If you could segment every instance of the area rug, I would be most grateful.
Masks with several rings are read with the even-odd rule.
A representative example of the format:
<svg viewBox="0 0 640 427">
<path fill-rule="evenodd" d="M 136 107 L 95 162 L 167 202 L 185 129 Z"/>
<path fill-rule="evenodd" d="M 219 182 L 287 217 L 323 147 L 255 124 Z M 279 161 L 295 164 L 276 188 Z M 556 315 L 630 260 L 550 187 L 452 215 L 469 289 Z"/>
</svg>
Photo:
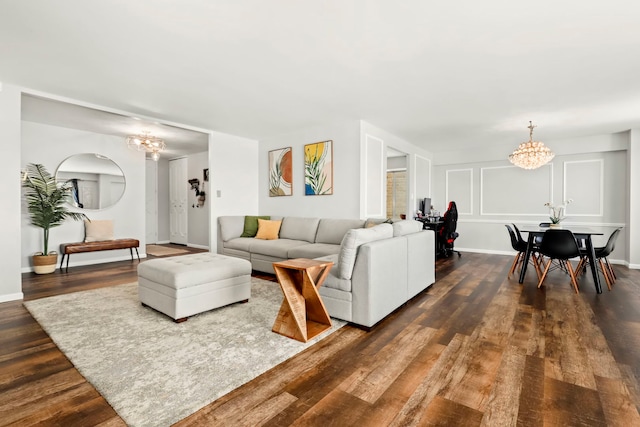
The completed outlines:
<svg viewBox="0 0 640 427">
<path fill-rule="evenodd" d="M 283 297 L 278 283 L 252 278 L 252 293 L 249 303 L 232 305 L 191 317 L 187 322 L 176 324 L 170 318 L 139 304 L 136 283 L 46 298 L 23 303 L 81 373 L 104 397 L 129 426 L 167 426 L 180 420 L 301 351 L 344 325 L 342 321 L 332 319 L 333 328 L 305 344 L 274 333 L 271 329 Z"/>
<path fill-rule="evenodd" d="M 146 252 L 148 255 L 157 256 L 178 255 L 181 254 L 188 253 L 189 251 L 183 249 L 167 247 L 162 246 L 158 245 L 146 245 Z"/>
</svg>

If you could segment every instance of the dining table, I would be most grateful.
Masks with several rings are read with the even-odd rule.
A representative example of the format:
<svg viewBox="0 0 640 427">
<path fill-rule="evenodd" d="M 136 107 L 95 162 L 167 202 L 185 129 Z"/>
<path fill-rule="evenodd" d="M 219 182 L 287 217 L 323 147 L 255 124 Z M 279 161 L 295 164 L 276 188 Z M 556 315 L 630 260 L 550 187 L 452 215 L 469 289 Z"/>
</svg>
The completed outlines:
<svg viewBox="0 0 640 427">
<path fill-rule="evenodd" d="M 578 226 L 564 226 L 561 228 L 571 231 L 579 242 L 584 242 L 584 247 L 586 251 L 590 266 L 597 294 L 602 294 L 602 288 L 596 262 L 595 251 L 592 240 L 592 236 L 597 235 L 602 235 L 604 234 L 586 227 Z M 544 233 L 551 228 L 531 225 L 525 225 L 520 227 L 520 231 L 528 233 L 527 246 L 524 259 L 521 270 L 519 279 L 519 283 L 523 284 L 527 268 L 527 266 L 537 238 L 541 238 Z"/>
</svg>

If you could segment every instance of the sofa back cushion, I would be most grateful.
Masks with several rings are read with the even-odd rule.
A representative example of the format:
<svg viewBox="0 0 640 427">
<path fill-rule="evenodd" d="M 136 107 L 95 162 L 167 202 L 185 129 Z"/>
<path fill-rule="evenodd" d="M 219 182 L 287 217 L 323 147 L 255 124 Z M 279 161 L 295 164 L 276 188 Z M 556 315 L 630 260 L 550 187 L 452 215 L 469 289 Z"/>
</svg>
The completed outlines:
<svg viewBox="0 0 640 427">
<path fill-rule="evenodd" d="M 359 219 L 320 219 L 315 239 L 315 243 L 322 243 L 339 245 L 347 232 L 351 229 L 362 228 L 364 224 L 364 221 Z"/>
<path fill-rule="evenodd" d="M 279 235 L 281 239 L 286 239 L 306 241 L 310 243 L 314 243 L 315 238 L 319 222 L 319 218 L 283 217 Z"/>
<path fill-rule="evenodd" d="M 351 229 L 345 234 L 341 244 L 338 266 L 338 277 L 342 279 L 350 280 L 352 276 L 353 268 L 355 264 L 358 249 L 360 245 L 378 240 L 387 239 L 393 237 L 393 228 L 391 224 L 381 224 L 370 228 L 365 228 Z"/>
<path fill-rule="evenodd" d="M 243 232 L 244 228 L 245 216 L 220 216 L 218 220 L 220 227 L 220 236 L 224 242 L 231 240 L 231 239 L 240 237 Z"/>
<path fill-rule="evenodd" d="M 403 220 L 401 221 L 397 221 L 392 224 L 393 230 L 393 237 L 397 237 L 418 232 L 423 229 L 423 225 L 421 222 L 413 220 Z"/>
</svg>

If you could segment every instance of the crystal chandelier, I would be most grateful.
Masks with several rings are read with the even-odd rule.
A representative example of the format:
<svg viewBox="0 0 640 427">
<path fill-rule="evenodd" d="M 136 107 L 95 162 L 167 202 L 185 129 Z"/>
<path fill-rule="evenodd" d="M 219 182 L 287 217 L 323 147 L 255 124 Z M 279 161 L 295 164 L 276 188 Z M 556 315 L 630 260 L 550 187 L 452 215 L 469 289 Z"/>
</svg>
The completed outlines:
<svg viewBox="0 0 640 427">
<path fill-rule="evenodd" d="M 519 167 L 526 169 L 535 169 L 540 167 L 552 160 L 555 155 L 549 148 L 545 146 L 543 142 L 533 141 L 533 129 L 537 126 L 533 126 L 531 121 L 528 127 L 530 130 L 530 138 L 528 142 L 522 142 L 519 146 L 509 157 L 510 162 Z"/>
<path fill-rule="evenodd" d="M 144 151 L 151 154 L 151 158 L 155 161 L 158 161 L 160 157 L 160 153 L 166 149 L 166 144 L 162 139 L 153 136 L 147 131 L 143 131 L 142 134 L 136 135 L 131 135 L 127 136 L 126 141 L 129 148 L 134 148 L 140 151 Z"/>
</svg>

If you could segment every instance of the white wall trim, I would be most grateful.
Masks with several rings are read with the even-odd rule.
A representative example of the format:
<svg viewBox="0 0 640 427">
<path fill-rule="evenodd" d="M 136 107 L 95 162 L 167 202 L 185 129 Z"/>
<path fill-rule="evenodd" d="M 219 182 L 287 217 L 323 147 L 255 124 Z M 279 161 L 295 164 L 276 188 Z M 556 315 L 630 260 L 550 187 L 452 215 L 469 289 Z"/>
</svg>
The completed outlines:
<svg viewBox="0 0 640 427">
<path fill-rule="evenodd" d="M 432 164 L 431 159 L 425 157 L 418 154 L 415 154 L 413 159 L 413 163 L 414 169 L 416 172 L 414 175 L 414 182 L 413 189 L 417 188 L 417 159 L 419 158 L 427 161 L 429 165 L 429 180 L 428 191 L 429 197 L 432 197 Z"/>
<path fill-rule="evenodd" d="M 9 302 L 11 301 L 22 300 L 24 299 L 24 294 L 21 292 L 17 293 L 14 293 L 10 294 L 0 295 L 0 303 Z"/>
<path fill-rule="evenodd" d="M 364 159 L 368 160 L 368 155 L 370 148 L 369 140 L 374 140 L 379 142 L 380 158 L 380 163 L 378 167 L 381 174 L 381 188 L 377 189 L 380 191 L 381 196 L 380 198 L 381 202 L 377 212 L 368 212 L 368 202 L 370 189 L 367 184 L 364 187 L 364 197 L 365 217 L 386 217 L 386 211 L 385 207 L 386 195 L 385 187 L 386 179 L 385 165 L 386 157 L 384 154 L 384 149 L 385 145 L 383 140 L 367 133 L 365 133 Z M 364 169 L 365 185 L 367 175 L 368 177 L 369 167 L 368 161 L 364 161 Z"/>
<path fill-rule="evenodd" d="M 473 215 L 473 168 L 469 168 L 467 169 L 450 169 L 446 170 L 445 183 L 445 206 L 448 206 L 448 202 L 451 200 L 449 196 L 449 172 L 469 172 L 469 200 L 470 212 L 463 212 L 458 209 L 458 215 Z"/>
<path fill-rule="evenodd" d="M 624 228 L 628 225 L 624 223 L 603 223 L 567 221 L 563 221 L 562 224 L 569 226 L 588 227 L 607 227 Z M 463 223 L 498 224 L 509 224 L 513 222 L 512 218 L 498 219 L 479 219 L 468 218 L 464 219 L 459 219 L 457 223 Z M 544 221 L 522 220 L 516 220 L 517 224 L 536 225 Z"/>
<path fill-rule="evenodd" d="M 69 262 L 69 267 L 74 267 L 79 266 L 101 264 L 120 261 L 126 261 L 139 262 L 134 252 L 133 261 L 131 260 L 130 254 L 125 255 L 116 257 L 104 258 L 91 260 L 79 261 L 75 261 Z M 22 273 L 28 273 L 33 272 L 33 267 L 26 267 L 22 269 Z M 139 252 L 140 259 L 147 258 L 146 252 Z M 60 270 L 58 261 L 57 265 L 56 270 Z M 74 256 L 78 256 L 80 254 L 74 254 Z"/>
<path fill-rule="evenodd" d="M 193 244 L 189 243 L 188 242 L 187 247 L 191 247 L 193 248 L 209 250 L 209 246 L 203 245 Z"/>
<path fill-rule="evenodd" d="M 600 159 L 577 160 L 571 161 L 563 161 L 563 200 L 567 200 L 568 198 L 566 186 L 567 184 L 567 164 L 586 163 L 599 163 L 599 198 L 600 202 L 599 207 L 599 212 L 596 214 L 576 214 L 572 213 L 571 216 L 576 217 L 602 217 L 604 214 L 604 159 L 600 158 Z M 570 214 L 566 211 L 570 208 L 565 209 L 565 216 Z"/>
</svg>

